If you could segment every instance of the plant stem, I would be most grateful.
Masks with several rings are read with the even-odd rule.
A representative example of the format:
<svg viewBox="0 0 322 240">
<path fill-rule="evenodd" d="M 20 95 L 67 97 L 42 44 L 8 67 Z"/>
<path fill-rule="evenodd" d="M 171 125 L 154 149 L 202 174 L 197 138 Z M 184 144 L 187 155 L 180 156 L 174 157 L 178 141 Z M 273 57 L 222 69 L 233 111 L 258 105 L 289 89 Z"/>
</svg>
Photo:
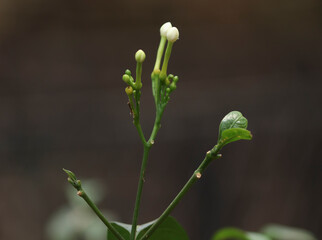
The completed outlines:
<svg viewBox="0 0 322 240">
<path fill-rule="evenodd" d="M 146 140 L 143 133 L 140 122 L 135 120 L 134 119 L 134 124 L 138 132 L 140 138 L 144 146 L 145 146 L 147 145 Z"/>
<path fill-rule="evenodd" d="M 162 69 L 160 75 L 160 79 L 163 80 L 166 78 L 167 74 L 167 70 L 168 64 L 170 57 L 172 49 L 173 43 L 173 42 L 168 41 L 167 47 L 165 53 L 163 61 Z"/>
<path fill-rule="evenodd" d="M 169 215 L 172 211 L 175 208 L 182 198 L 197 180 L 200 179 L 204 171 L 212 160 L 216 159 L 222 156 L 218 154 L 218 153 L 222 146 L 220 145 L 216 145 L 213 149 L 208 152 L 207 152 L 206 156 L 202 162 L 187 182 L 178 194 L 158 219 L 149 229 L 140 239 L 140 240 L 144 240 L 148 239 L 159 226 Z"/>
<path fill-rule="evenodd" d="M 157 133 L 161 126 L 160 123 L 164 108 L 162 110 L 161 107 L 159 111 L 157 108 L 157 111 L 154 126 L 150 137 L 147 143 L 144 137 L 139 123 L 139 119 L 137 122 L 135 120 L 135 125 L 137 128 L 143 144 L 144 146 L 144 151 L 141 168 L 139 181 L 138 183 L 138 187 L 135 205 L 132 222 L 132 226 L 130 240 L 134 240 L 135 239 L 137 224 L 138 215 L 139 211 L 142 192 L 143 187 L 145 180 L 145 173 L 147 162 L 149 152 L 154 142 Z"/>
<path fill-rule="evenodd" d="M 167 40 L 166 37 L 161 37 L 160 42 L 158 49 L 156 60 L 154 68 L 154 70 L 159 69 L 160 69 L 161 60 L 163 53 L 166 41 Z"/>
<path fill-rule="evenodd" d="M 78 193 L 78 195 L 82 197 L 95 213 L 101 220 L 106 226 L 113 234 L 116 238 L 120 240 L 124 240 L 124 239 L 120 234 L 111 224 L 103 215 L 96 205 L 93 202 L 83 190 L 80 190 Z"/>
<path fill-rule="evenodd" d="M 137 221 L 140 205 L 141 197 L 142 193 L 143 185 L 145 181 L 144 176 L 145 178 L 145 172 L 148 156 L 151 146 L 144 145 L 144 152 L 143 157 L 140 174 L 140 178 L 139 179 L 137 193 L 135 205 L 133 216 L 131 233 L 130 240 L 134 240 L 135 238 L 136 233 Z"/>
</svg>

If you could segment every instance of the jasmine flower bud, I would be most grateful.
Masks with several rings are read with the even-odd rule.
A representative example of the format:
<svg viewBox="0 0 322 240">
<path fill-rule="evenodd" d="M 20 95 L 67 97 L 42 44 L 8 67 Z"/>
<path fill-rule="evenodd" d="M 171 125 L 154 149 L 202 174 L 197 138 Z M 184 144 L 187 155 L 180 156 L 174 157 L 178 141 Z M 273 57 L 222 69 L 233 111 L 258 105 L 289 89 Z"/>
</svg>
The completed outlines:
<svg viewBox="0 0 322 240">
<path fill-rule="evenodd" d="M 135 55 L 135 60 L 140 63 L 143 63 L 144 59 L 145 61 L 146 56 L 143 50 L 141 50 L 141 49 L 137 51 Z"/>
<path fill-rule="evenodd" d="M 162 37 L 166 37 L 167 36 L 167 32 L 171 27 L 172 29 L 172 24 L 169 22 L 167 22 L 163 24 L 160 29 L 160 34 Z"/>
<path fill-rule="evenodd" d="M 129 75 L 125 74 L 124 74 L 122 78 L 123 81 L 128 84 L 130 83 L 130 79 Z"/>
<path fill-rule="evenodd" d="M 172 28 L 168 29 L 167 34 L 166 36 L 168 41 L 173 43 L 174 42 L 179 39 L 179 32 L 177 28 L 175 27 L 170 27 Z"/>
</svg>

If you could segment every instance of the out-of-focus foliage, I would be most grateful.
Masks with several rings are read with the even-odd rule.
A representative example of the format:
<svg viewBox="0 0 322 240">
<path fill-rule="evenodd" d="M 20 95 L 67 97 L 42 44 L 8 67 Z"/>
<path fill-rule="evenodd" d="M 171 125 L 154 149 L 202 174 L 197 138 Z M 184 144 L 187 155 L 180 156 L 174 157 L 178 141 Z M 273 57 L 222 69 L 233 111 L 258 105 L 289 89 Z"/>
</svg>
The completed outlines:
<svg viewBox="0 0 322 240">
<path fill-rule="evenodd" d="M 85 240 L 101 240 L 106 238 L 106 228 L 92 211 L 81 198 L 76 195 L 75 191 L 71 191 L 69 183 L 65 191 L 68 202 L 67 204 L 59 208 L 52 216 L 47 223 L 46 232 L 48 239 L 53 240 L 76 240 L 80 238 L 80 236 Z M 102 185 L 98 180 L 86 180 L 81 183 L 96 203 L 99 203 L 103 198 L 105 188 Z M 116 219 L 116 215 L 105 209 L 104 214 L 110 218 Z"/>
</svg>

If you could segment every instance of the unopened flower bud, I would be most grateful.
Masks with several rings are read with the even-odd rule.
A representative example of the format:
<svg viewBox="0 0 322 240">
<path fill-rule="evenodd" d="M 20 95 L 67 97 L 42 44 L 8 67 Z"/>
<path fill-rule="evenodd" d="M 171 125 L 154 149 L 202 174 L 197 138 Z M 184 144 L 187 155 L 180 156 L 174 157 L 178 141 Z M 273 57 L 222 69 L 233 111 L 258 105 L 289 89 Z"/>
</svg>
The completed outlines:
<svg viewBox="0 0 322 240">
<path fill-rule="evenodd" d="M 168 41 L 173 42 L 177 41 L 179 37 L 179 32 L 177 28 L 175 27 L 170 27 L 172 28 L 168 29 L 167 34 L 166 36 Z"/>
<path fill-rule="evenodd" d="M 128 69 L 126 69 L 125 74 L 129 75 L 130 77 L 131 75 L 131 71 Z"/>
<path fill-rule="evenodd" d="M 132 95 L 133 93 L 133 88 L 130 86 L 129 86 L 125 88 L 125 91 L 127 95 Z"/>
<path fill-rule="evenodd" d="M 166 37 L 167 36 L 167 32 L 172 26 L 173 25 L 169 22 L 167 22 L 163 24 L 160 29 L 160 34 L 162 37 Z"/>
<path fill-rule="evenodd" d="M 172 82 L 170 85 L 171 92 L 172 91 L 176 89 L 176 85 L 175 82 Z"/>
<path fill-rule="evenodd" d="M 122 80 L 126 83 L 129 84 L 130 80 L 130 79 L 129 75 L 125 74 L 122 76 Z"/>
<path fill-rule="evenodd" d="M 169 86 L 171 82 L 170 82 L 169 78 L 166 78 L 165 82 L 166 86 Z"/>
<path fill-rule="evenodd" d="M 135 55 L 135 60 L 140 63 L 141 63 L 145 60 L 146 56 L 143 50 L 142 51 L 141 49 L 137 51 Z"/>
</svg>

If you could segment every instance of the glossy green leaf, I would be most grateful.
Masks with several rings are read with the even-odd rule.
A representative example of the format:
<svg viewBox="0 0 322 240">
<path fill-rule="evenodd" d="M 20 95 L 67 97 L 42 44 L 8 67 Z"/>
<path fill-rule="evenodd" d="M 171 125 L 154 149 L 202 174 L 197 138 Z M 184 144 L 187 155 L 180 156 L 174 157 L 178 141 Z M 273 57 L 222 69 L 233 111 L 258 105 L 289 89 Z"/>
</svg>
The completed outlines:
<svg viewBox="0 0 322 240">
<path fill-rule="evenodd" d="M 252 240 L 247 236 L 246 232 L 245 232 L 240 229 L 229 227 L 230 228 L 225 228 L 221 229 L 215 233 L 211 240 Z"/>
<path fill-rule="evenodd" d="M 234 128 L 230 129 L 224 130 L 221 136 L 220 142 L 222 145 L 223 146 L 229 143 L 240 140 L 251 140 L 252 138 L 251 132 L 247 130 L 242 128 Z"/>
<path fill-rule="evenodd" d="M 275 224 L 271 224 L 266 226 L 261 230 L 261 232 L 275 240 L 317 240 L 317 238 L 310 232 L 306 230 L 297 228 L 291 227 Z"/>
<path fill-rule="evenodd" d="M 229 113 L 222 119 L 222 120 L 220 124 L 219 129 L 218 141 L 221 139 L 223 131 L 233 128 L 240 128 L 247 129 L 248 124 L 248 120 L 238 111 L 233 111 Z"/>
<path fill-rule="evenodd" d="M 123 236 L 125 240 L 129 240 L 130 238 L 131 225 L 117 222 L 112 222 L 114 223 L 111 223 L 119 233 Z M 108 230 L 107 233 L 107 240 L 118 240 L 110 230 Z"/>
<path fill-rule="evenodd" d="M 172 217 L 170 215 L 157 229 L 151 236 L 148 240 L 189 240 L 189 238 L 187 234 L 180 224 Z M 142 224 L 138 230 L 138 239 L 140 239 L 147 230 L 151 227 L 154 222 L 154 221 L 151 222 L 147 224 L 143 225 Z"/>
<path fill-rule="evenodd" d="M 148 240 L 171 240 L 169 239 L 178 240 L 189 240 L 188 236 L 185 231 L 182 227 L 173 217 L 169 216 L 155 231 Z M 131 225 L 118 222 L 111 223 L 116 229 L 124 238 L 126 240 L 130 240 Z M 137 226 L 137 235 L 136 239 L 140 239 L 149 228 L 153 225 L 156 220 L 140 225 Z M 117 239 L 108 229 L 107 236 L 107 240 L 117 240 Z"/>
</svg>

